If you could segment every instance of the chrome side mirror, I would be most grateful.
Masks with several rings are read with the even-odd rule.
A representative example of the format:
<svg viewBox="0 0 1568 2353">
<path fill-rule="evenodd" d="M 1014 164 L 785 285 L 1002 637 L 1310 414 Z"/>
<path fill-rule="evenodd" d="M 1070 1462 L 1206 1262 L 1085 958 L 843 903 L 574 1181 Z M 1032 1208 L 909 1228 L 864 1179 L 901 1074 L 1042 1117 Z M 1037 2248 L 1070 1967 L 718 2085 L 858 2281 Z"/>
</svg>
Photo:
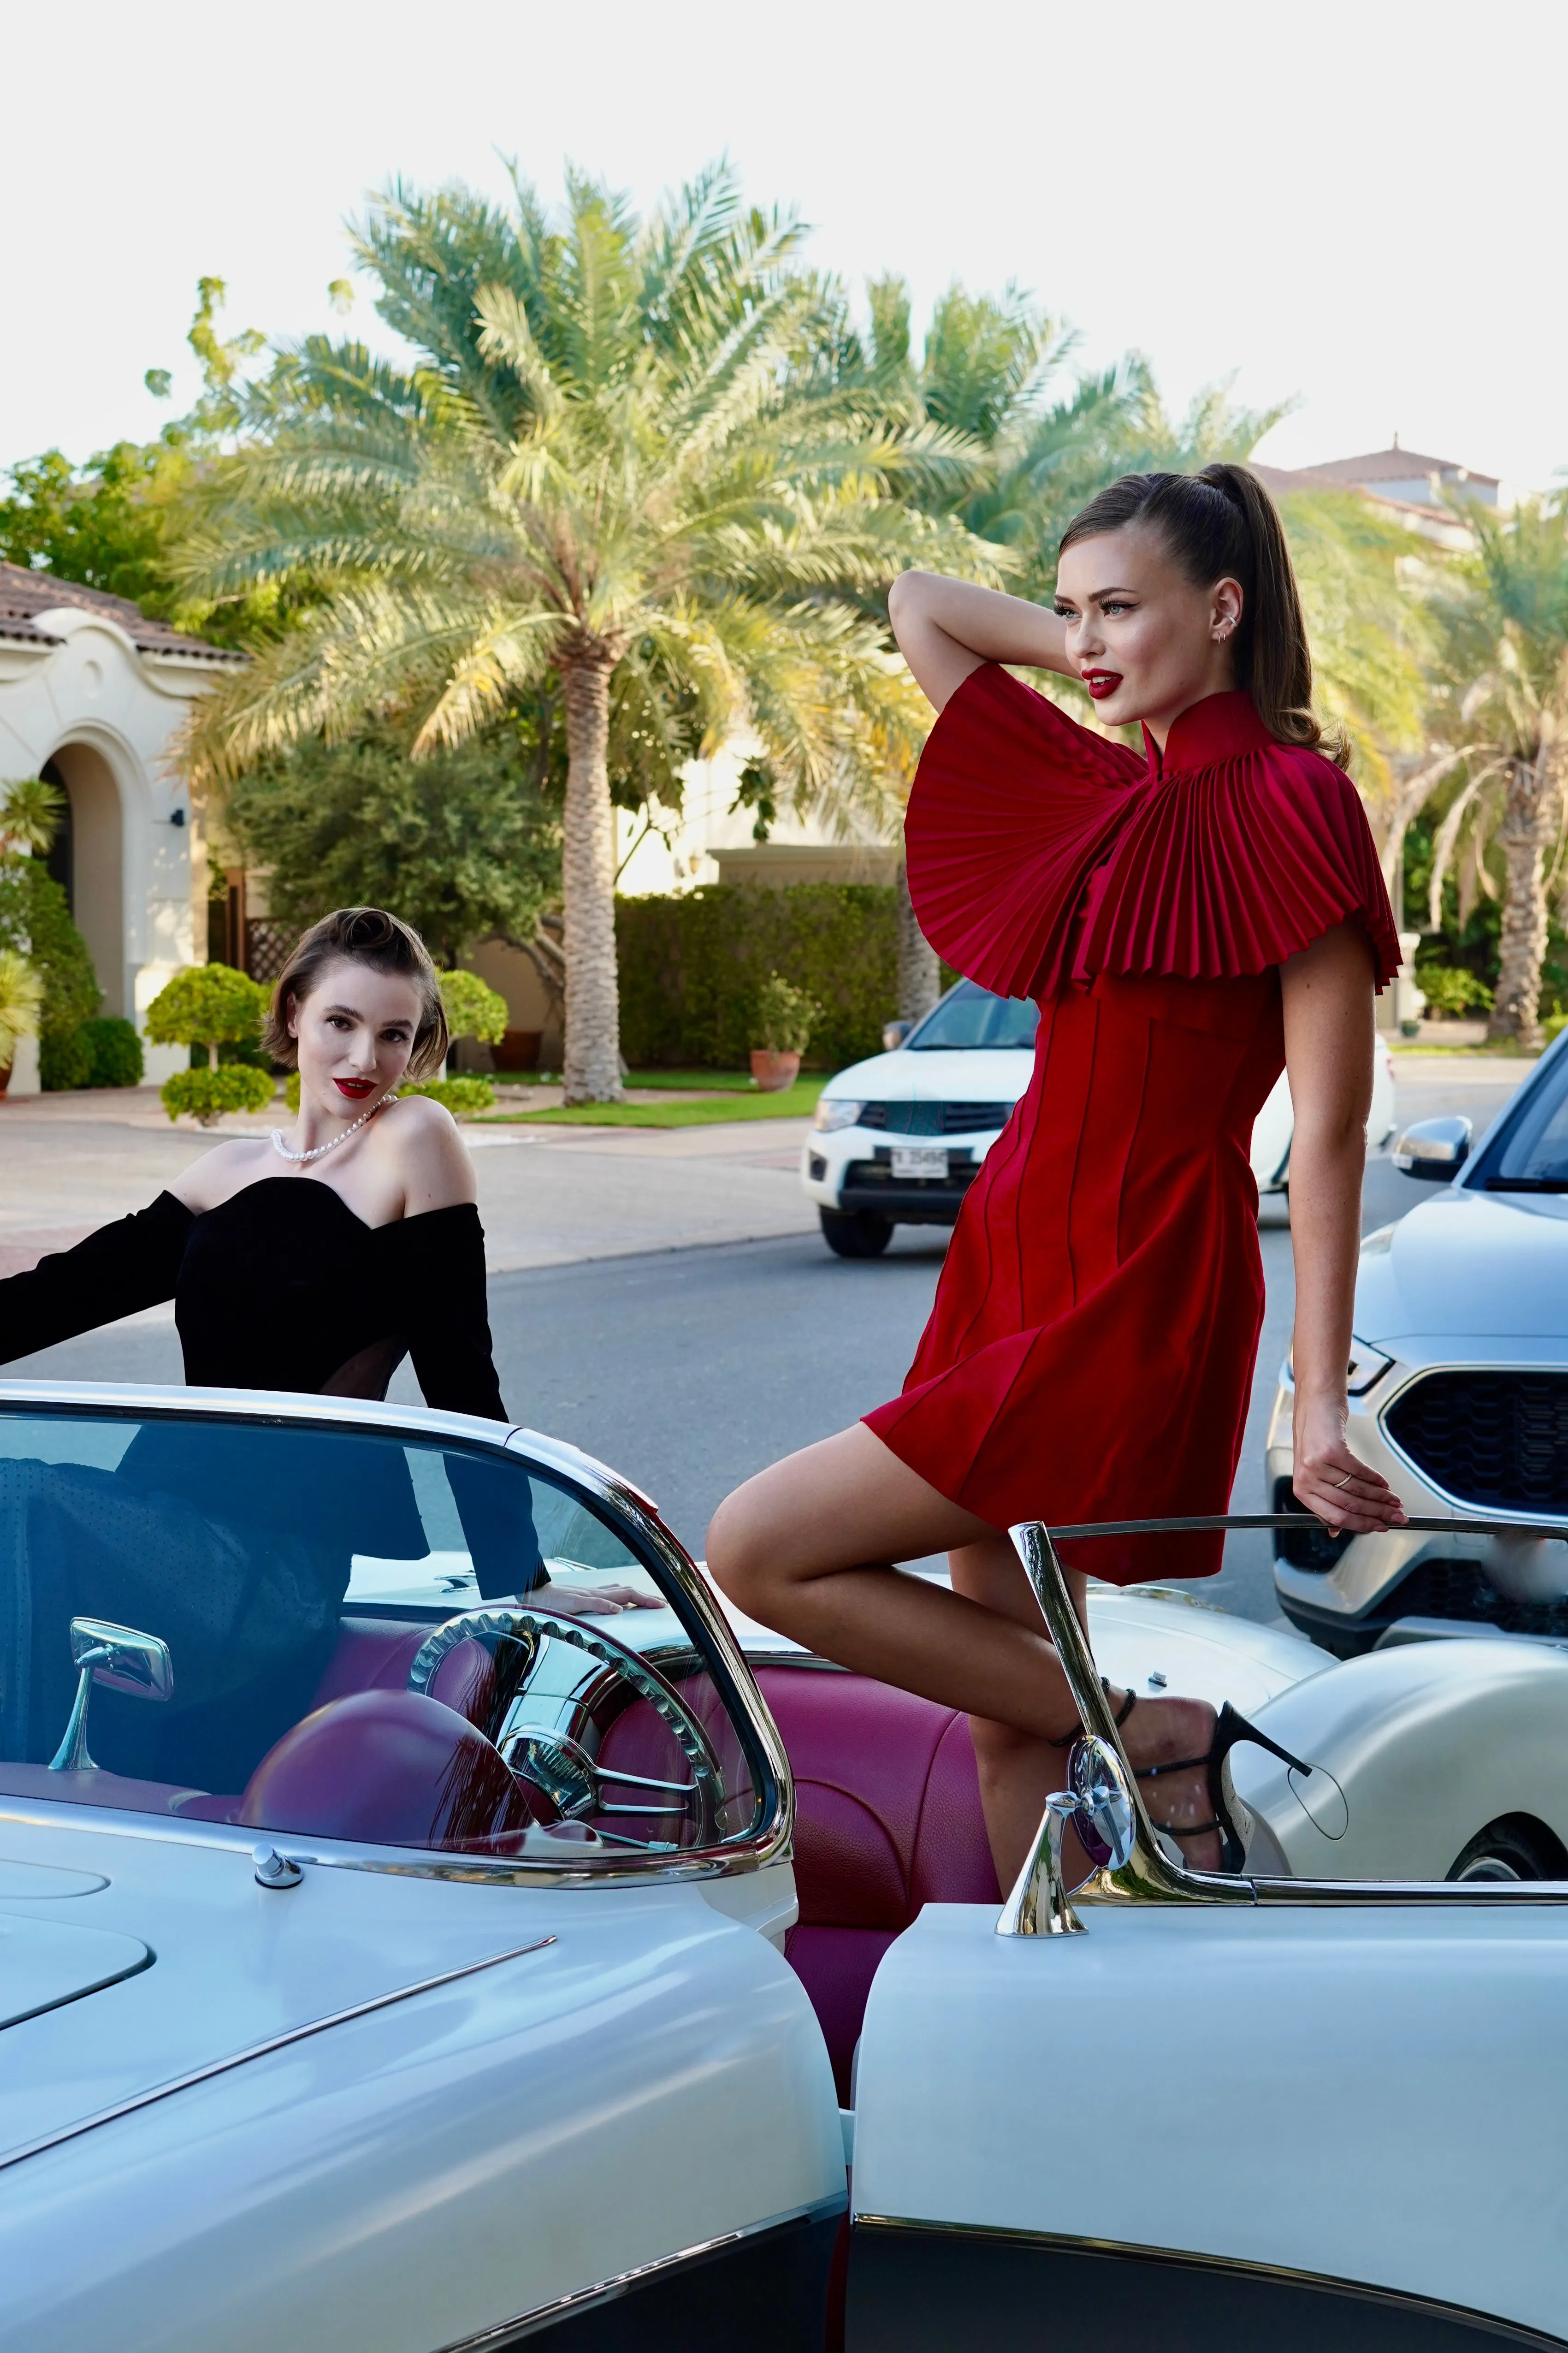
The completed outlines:
<svg viewBox="0 0 1568 2353">
<path fill-rule="evenodd" d="M 895 1051 L 903 1045 L 914 1026 L 912 1022 L 905 1019 L 896 1019 L 884 1025 L 881 1035 L 883 1047 L 886 1051 Z"/>
<path fill-rule="evenodd" d="M 1468 1158 L 1473 1134 L 1473 1122 L 1462 1115 L 1451 1115 L 1417 1122 L 1398 1135 L 1392 1156 L 1394 1166 L 1409 1176 L 1424 1181 L 1448 1182 Z"/>
<path fill-rule="evenodd" d="M 1073 1909 L 1062 1873 L 1062 1844 L 1068 1822 L 1094 1871 L 1120 1871 L 1131 1861 L 1136 1847 L 1136 1820 L 1131 1796 L 1120 1760 L 1103 1742 L 1090 1735 L 1074 1744 L 1068 1761 L 1068 1788 L 1048 1797 L 1041 1837 L 1004 1907 L 996 1927 L 998 1935 L 1072 1935 L 1083 1933 L 1083 1925 Z"/>
<path fill-rule="evenodd" d="M 91 1687 L 96 1683 L 132 1696 L 159 1701 L 169 1700 L 174 1684 L 169 1647 L 159 1638 L 106 1621 L 73 1617 L 69 1630 L 72 1660 L 79 1671 L 78 1689 L 61 1743 L 47 1769 L 54 1771 L 97 1769 L 87 1747 L 87 1717 Z"/>
</svg>

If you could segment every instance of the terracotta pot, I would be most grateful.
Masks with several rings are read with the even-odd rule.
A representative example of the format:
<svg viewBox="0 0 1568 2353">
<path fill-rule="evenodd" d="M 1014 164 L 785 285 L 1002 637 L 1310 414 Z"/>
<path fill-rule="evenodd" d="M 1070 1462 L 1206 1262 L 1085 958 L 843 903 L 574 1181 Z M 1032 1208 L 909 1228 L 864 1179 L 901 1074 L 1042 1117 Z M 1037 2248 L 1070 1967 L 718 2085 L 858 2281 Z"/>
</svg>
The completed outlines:
<svg viewBox="0 0 1568 2353">
<path fill-rule="evenodd" d="M 784 1092 L 794 1084 L 799 1073 L 801 1056 L 799 1052 L 763 1049 L 752 1050 L 750 1057 L 751 1072 L 754 1082 L 761 1092 Z"/>
</svg>

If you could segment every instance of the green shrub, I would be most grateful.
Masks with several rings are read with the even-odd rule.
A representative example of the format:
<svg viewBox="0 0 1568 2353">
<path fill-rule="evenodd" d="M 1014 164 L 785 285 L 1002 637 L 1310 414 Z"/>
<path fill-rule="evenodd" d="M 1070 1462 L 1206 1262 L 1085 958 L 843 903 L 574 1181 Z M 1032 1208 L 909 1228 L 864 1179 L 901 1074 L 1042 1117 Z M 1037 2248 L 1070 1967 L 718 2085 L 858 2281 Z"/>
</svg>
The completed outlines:
<svg viewBox="0 0 1568 2353">
<path fill-rule="evenodd" d="M 0 947 L 23 951 L 44 981 L 43 999 L 39 1018 L 40 1057 L 47 1040 L 68 1038 L 97 1011 L 102 997 L 85 943 L 71 920 L 66 894 L 37 858 L 0 854 Z"/>
<path fill-rule="evenodd" d="M 1470 1010 L 1486 1011 L 1493 1005 L 1493 989 L 1467 967 L 1434 964 L 1417 966 L 1416 983 L 1426 997 L 1428 1012 L 1437 1018 L 1460 1018 Z"/>
<path fill-rule="evenodd" d="M 812 1029 L 823 1010 L 812 997 L 774 971 L 759 990 L 753 1019 L 753 1043 L 765 1051 L 804 1053 L 810 1043 Z"/>
<path fill-rule="evenodd" d="M 132 1023 L 121 1018 L 100 1017 L 83 1023 L 77 1037 L 88 1052 L 89 1070 L 87 1085 L 114 1089 L 140 1085 L 144 1072 L 142 1042 Z"/>
<path fill-rule="evenodd" d="M 680 896 L 622 899 L 616 908 L 622 1050 L 632 1067 L 743 1068 L 753 1042 L 758 995 L 772 972 L 785 972 L 822 1009 L 811 1034 L 813 1065 L 835 1069 L 881 1050 L 881 1029 L 897 1006 L 897 897 L 890 885 L 809 883 L 777 889 L 714 885 Z"/>
<path fill-rule="evenodd" d="M 91 1054 L 80 1027 L 62 1031 L 45 1031 L 39 1038 L 39 1082 L 44 1092 L 68 1091 L 83 1088 L 91 1083 Z"/>
<path fill-rule="evenodd" d="M 275 1090 L 271 1076 L 247 1064 L 228 1064 L 220 1068 L 177 1072 L 164 1082 L 160 1097 L 172 1122 L 184 1113 L 194 1116 L 201 1125 L 210 1125 L 226 1112 L 260 1112 L 272 1102 Z"/>
<path fill-rule="evenodd" d="M 416 1095 L 427 1097 L 443 1104 L 455 1116 L 491 1109 L 495 1101 L 494 1087 L 488 1077 L 468 1075 L 444 1078 L 402 1086 L 398 1092 L 403 1096 Z"/>
<path fill-rule="evenodd" d="M 506 998 L 465 968 L 440 972 L 439 982 L 450 1034 L 454 1039 L 469 1037 L 493 1044 L 503 1037 L 510 1020 Z"/>
</svg>

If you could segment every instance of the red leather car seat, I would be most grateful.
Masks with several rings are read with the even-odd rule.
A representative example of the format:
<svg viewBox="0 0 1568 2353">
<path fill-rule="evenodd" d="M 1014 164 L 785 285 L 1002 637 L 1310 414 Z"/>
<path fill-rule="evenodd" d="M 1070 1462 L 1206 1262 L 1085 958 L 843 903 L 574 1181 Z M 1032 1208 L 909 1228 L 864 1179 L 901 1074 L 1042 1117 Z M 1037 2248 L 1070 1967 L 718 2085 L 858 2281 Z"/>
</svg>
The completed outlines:
<svg viewBox="0 0 1568 2353">
<path fill-rule="evenodd" d="M 485 1852 L 497 1839 L 523 1831 L 532 1818 L 523 1792 L 491 1744 L 452 1709 L 429 1697 L 405 1691 L 371 1690 L 331 1701 L 289 1730 L 258 1764 L 234 1819 L 243 1825 L 338 1839 Z"/>
<path fill-rule="evenodd" d="M 786 1940 L 786 1956 L 805 1983 L 827 2043 L 842 2103 L 849 2100 L 849 2068 L 872 1978 L 885 1951 L 928 1902 L 1001 1903 L 983 1818 L 968 1719 L 952 1711 L 864 1677 L 809 1665 L 759 1667 L 757 1677 L 790 1757 L 796 1789 L 795 1870 L 801 1918 Z"/>
</svg>

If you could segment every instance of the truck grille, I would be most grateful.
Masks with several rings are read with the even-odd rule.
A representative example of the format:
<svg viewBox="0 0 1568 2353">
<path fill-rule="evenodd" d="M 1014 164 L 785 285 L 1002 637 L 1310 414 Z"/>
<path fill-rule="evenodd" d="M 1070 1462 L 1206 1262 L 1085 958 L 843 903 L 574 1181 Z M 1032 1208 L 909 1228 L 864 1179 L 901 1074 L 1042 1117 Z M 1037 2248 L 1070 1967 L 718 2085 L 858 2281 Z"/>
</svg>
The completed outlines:
<svg viewBox="0 0 1568 2353">
<path fill-rule="evenodd" d="M 922 1103 L 881 1101 L 866 1103 L 858 1124 L 863 1128 L 909 1135 L 930 1137 L 999 1130 L 1006 1124 L 1016 1106 L 1012 1102 L 959 1102 Z"/>
<path fill-rule="evenodd" d="M 1388 1409 L 1384 1421 L 1390 1436 L 1420 1470 L 1455 1498 L 1478 1506 L 1557 1514 L 1568 1509 L 1568 1375 L 1559 1372 L 1457 1370 L 1429 1374 L 1412 1385 Z"/>
</svg>

